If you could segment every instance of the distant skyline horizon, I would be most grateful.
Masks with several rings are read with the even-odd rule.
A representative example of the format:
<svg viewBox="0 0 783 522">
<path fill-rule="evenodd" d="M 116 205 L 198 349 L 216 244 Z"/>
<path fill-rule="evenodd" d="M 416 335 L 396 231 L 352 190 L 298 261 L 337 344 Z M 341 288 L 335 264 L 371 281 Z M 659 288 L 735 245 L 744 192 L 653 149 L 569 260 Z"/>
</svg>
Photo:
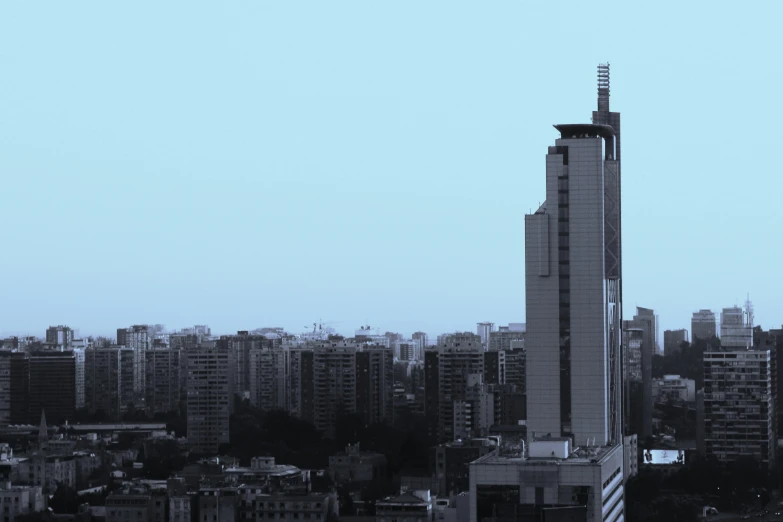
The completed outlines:
<svg viewBox="0 0 783 522">
<path fill-rule="evenodd" d="M 476 321 L 525 322 L 524 214 L 542 204 L 546 152 L 558 135 L 552 124 L 589 122 L 596 105 L 596 65 L 611 62 L 611 108 L 623 114 L 623 282 L 625 318 L 631 318 L 637 301 L 657 311 L 662 329 L 690 328 L 690 315 L 710 303 L 731 306 L 751 295 L 757 323 L 771 329 L 783 324 L 775 223 L 783 223 L 779 175 L 767 152 L 778 148 L 776 123 L 783 114 L 774 49 L 782 4 L 770 4 L 762 17 L 739 5 L 705 11 L 699 4 L 650 9 L 611 1 L 600 8 L 575 2 L 554 15 L 549 3 L 502 1 L 487 7 L 440 2 L 380 5 L 355 1 L 310 5 L 242 3 L 218 7 L 174 0 L 163 4 L 140 1 L 132 5 L 99 3 L 53 4 L 42 10 L 27 2 L 7 5 L 0 23 L 0 117 L 0 167 L 3 177 L 0 331 L 42 334 L 52 322 L 106 335 L 133 318 L 186 326 L 194 316 L 221 333 L 270 324 L 296 329 L 320 317 L 351 323 L 376 322 L 387 331 L 441 333 L 475 328 Z M 611 28 L 611 38 L 596 38 L 596 27 Z"/>
</svg>

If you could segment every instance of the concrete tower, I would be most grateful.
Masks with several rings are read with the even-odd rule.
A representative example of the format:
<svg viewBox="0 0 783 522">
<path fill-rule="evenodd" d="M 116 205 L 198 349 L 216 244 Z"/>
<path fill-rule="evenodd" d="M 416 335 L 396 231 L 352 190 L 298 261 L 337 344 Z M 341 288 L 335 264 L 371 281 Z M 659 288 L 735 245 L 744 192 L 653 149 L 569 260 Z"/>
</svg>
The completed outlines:
<svg viewBox="0 0 783 522">
<path fill-rule="evenodd" d="M 526 258 L 527 368 L 528 436 L 573 436 L 576 446 L 585 445 L 589 439 L 598 445 L 622 442 L 621 424 L 622 383 L 620 350 L 622 323 L 620 169 L 620 113 L 609 112 L 609 65 L 600 65 L 598 71 L 598 111 L 593 112 L 592 123 L 555 125 L 561 136 L 549 150 L 546 159 L 546 200 L 537 211 L 525 218 Z"/>
</svg>

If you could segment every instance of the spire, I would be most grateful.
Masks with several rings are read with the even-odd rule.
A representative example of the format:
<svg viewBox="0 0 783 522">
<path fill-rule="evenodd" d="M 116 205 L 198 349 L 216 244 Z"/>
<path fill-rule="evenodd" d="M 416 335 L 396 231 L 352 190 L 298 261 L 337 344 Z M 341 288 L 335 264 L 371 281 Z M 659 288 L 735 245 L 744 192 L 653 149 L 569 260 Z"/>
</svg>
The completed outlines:
<svg viewBox="0 0 783 522">
<path fill-rule="evenodd" d="M 48 441 L 48 429 L 45 416 L 45 412 L 42 408 L 38 437 L 39 442 L 43 442 Z"/>
<path fill-rule="evenodd" d="M 609 111 L 610 83 L 610 63 L 598 64 L 598 111 Z"/>
</svg>

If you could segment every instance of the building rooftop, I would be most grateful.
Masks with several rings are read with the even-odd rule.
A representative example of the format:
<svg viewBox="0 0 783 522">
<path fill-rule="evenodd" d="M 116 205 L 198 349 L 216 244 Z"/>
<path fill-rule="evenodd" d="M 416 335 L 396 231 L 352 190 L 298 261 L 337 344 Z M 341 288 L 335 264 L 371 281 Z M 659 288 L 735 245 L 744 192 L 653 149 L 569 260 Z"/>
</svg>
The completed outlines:
<svg viewBox="0 0 783 522">
<path fill-rule="evenodd" d="M 470 464 L 509 465 L 550 465 L 554 466 L 565 465 L 582 465 L 599 464 L 615 452 L 619 448 L 622 452 L 622 447 L 618 445 L 611 446 L 595 446 L 588 448 L 582 448 L 578 447 L 573 449 L 567 458 L 545 457 L 524 457 L 521 452 L 512 453 L 500 452 L 494 452 L 480 458 Z"/>
</svg>

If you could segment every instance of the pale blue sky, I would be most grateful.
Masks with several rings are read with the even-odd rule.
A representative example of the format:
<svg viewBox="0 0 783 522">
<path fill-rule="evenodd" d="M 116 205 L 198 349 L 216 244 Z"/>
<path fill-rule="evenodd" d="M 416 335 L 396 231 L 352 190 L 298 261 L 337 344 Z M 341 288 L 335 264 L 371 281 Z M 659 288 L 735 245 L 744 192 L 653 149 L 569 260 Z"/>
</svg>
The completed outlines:
<svg viewBox="0 0 783 522">
<path fill-rule="evenodd" d="M 659 312 L 662 329 L 688 327 L 693 310 L 734 305 L 751 293 L 758 321 L 767 328 L 783 324 L 781 258 L 781 169 L 779 161 L 781 108 L 780 3 L 634 2 L 190 2 L 6 2 L 0 10 L 0 165 L 2 192 L 0 334 L 27 332 L 42 335 L 48 324 L 69 324 L 85 334 L 113 333 L 117 327 L 149 322 L 175 327 L 206 323 L 219 333 L 278 324 L 295 333 L 322 317 L 347 334 L 363 323 L 402 333 L 474 330 L 476 321 L 524 322 L 523 217 L 544 199 L 544 154 L 557 135 L 552 123 L 587 122 L 596 103 L 595 65 L 606 60 L 612 64 L 612 109 L 623 112 L 624 302 L 627 317 L 637 303 Z"/>
</svg>

